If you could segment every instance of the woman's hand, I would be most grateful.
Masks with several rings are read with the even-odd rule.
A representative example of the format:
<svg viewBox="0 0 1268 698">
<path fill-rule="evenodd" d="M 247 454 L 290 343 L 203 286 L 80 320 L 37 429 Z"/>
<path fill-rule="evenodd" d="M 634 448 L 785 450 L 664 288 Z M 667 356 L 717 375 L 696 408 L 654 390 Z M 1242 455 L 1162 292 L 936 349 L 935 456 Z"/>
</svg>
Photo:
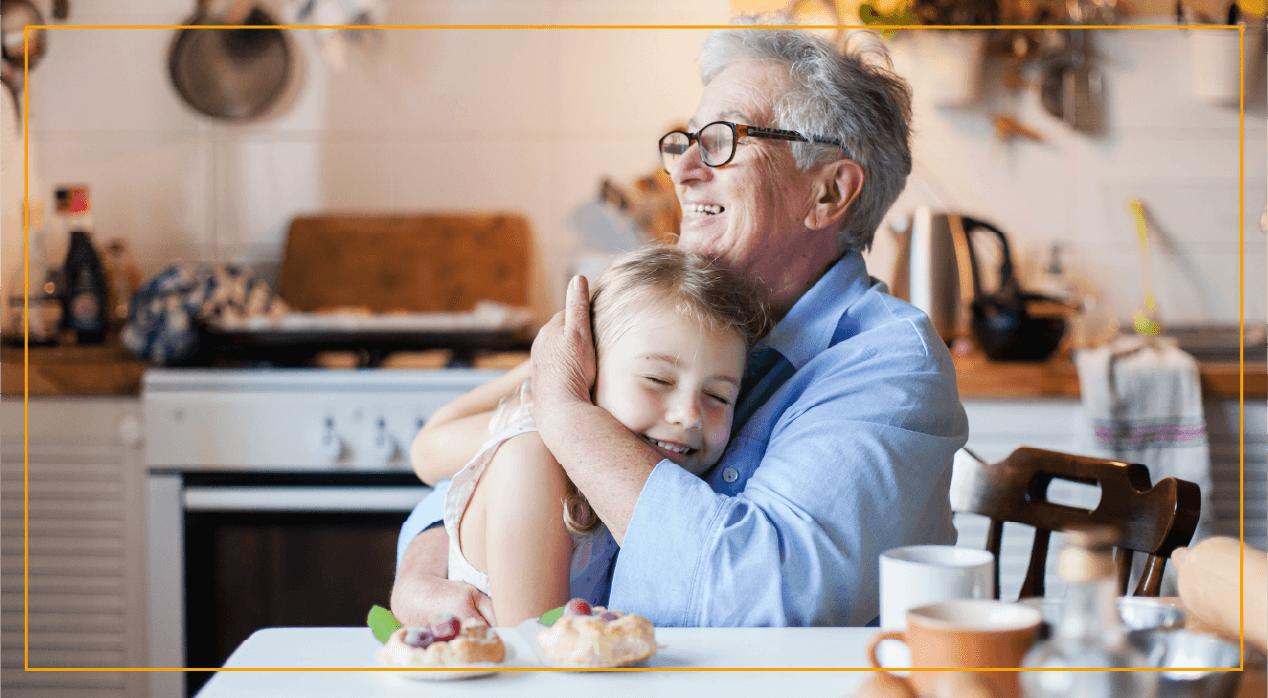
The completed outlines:
<svg viewBox="0 0 1268 698">
<path fill-rule="evenodd" d="M 448 551 L 448 534 L 443 527 L 437 526 L 421 533 L 411 542 L 402 558 L 390 600 L 391 612 L 407 627 L 420 627 L 432 621 L 434 617 L 452 615 L 461 618 L 482 618 L 491 627 L 496 627 L 496 619 L 491 599 L 470 584 L 447 579 Z"/>
<path fill-rule="evenodd" d="M 570 405 L 591 404 L 590 391 L 597 373 L 595 351 L 591 330 L 588 283 L 584 276 L 574 276 L 568 287 L 564 311 L 558 313 L 542 328 L 533 344 L 531 356 L 534 398 L 533 414 L 539 428 L 547 425 L 551 417 L 561 416 Z"/>
<path fill-rule="evenodd" d="M 569 286 L 564 311 L 556 315 L 539 333 L 532 348 L 534 404 L 533 415 L 542 441 L 603 522 L 618 544 L 622 542 L 643 485 L 662 457 L 603 409 L 591 402 L 591 390 L 597 375 L 596 354 L 591 331 L 588 284 L 583 276 L 575 276 Z"/>
</svg>

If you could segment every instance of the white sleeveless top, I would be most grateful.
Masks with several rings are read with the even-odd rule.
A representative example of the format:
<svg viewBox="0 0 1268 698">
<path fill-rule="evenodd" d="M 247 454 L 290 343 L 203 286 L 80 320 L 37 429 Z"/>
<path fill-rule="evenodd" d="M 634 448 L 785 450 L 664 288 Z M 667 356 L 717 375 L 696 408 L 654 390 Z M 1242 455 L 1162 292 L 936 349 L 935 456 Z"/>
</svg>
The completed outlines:
<svg viewBox="0 0 1268 698">
<path fill-rule="evenodd" d="M 448 578 L 471 584 L 488 596 L 490 592 L 487 574 L 474 568 L 462 553 L 459 542 L 459 525 L 481 476 L 499 447 L 512 437 L 537 430 L 535 425 L 529 417 L 510 426 L 485 444 L 473 459 L 454 476 L 444 502 L 443 521 L 449 536 L 448 561 Z"/>
<path fill-rule="evenodd" d="M 501 445 L 513 437 L 537 430 L 531 415 L 531 388 L 527 380 L 517 395 L 500 403 L 490 422 L 490 430 L 496 435 L 482 446 L 476 456 L 453 477 L 443 505 L 443 522 L 449 536 L 448 561 L 448 579 L 470 583 L 485 594 L 491 596 L 487 574 L 476 569 L 461 552 L 459 533 L 460 522 L 469 504 L 479 480 L 488 464 Z M 570 571 L 570 581 L 575 581 L 585 572 L 593 556 L 600 554 L 607 545 L 607 527 L 601 523 L 587 534 L 574 534 Z"/>
</svg>

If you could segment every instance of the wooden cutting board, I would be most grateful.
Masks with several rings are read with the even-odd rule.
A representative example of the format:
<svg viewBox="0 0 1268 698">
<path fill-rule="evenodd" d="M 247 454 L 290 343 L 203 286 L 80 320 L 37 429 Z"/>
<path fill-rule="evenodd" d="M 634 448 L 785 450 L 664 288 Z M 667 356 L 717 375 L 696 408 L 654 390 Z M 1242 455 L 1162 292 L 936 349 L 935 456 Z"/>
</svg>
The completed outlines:
<svg viewBox="0 0 1268 698">
<path fill-rule="evenodd" d="M 363 308 L 373 313 L 453 311 L 470 311 L 478 300 L 486 299 L 521 307 L 528 307 L 531 234 L 526 218 L 514 214 L 350 215 L 299 217 L 291 223 L 277 293 L 296 310 L 309 312 L 338 307 Z"/>
</svg>

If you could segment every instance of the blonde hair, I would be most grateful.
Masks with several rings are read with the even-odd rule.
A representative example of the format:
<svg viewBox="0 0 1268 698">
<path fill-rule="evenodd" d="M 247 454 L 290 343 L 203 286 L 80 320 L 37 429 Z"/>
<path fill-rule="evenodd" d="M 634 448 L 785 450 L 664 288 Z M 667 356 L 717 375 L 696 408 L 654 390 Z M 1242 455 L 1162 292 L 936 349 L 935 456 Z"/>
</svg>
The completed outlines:
<svg viewBox="0 0 1268 698">
<path fill-rule="evenodd" d="M 597 358 L 600 362 L 608 349 L 631 328 L 651 314 L 661 312 L 668 307 L 708 332 L 731 331 L 750 347 L 770 330 L 772 320 L 764 291 L 738 274 L 721 267 L 704 257 L 675 246 L 653 244 L 618 257 L 598 279 L 591 295 L 591 322 Z M 564 522 L 568 530 L 576 534 L 589 533 L 600 523 L 585 498 L 569 480 L 564 503 Z"/>
</svg>

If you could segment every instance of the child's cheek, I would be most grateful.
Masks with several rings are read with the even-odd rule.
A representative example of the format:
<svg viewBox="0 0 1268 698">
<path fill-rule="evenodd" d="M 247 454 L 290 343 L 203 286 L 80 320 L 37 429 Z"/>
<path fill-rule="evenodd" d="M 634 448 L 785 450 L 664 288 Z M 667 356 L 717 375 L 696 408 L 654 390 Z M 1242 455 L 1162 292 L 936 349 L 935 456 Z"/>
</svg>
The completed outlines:
<svg viewBox="0 0 1268 698">
<path fill-rule="evenodd" d="M 732 417 L 730 410 L 727 410 L 725 414 L 719 415 L 712 419 L 707 427 L 704 437 L 711 451 L 715 454 L 720 454 L 725 447 L 730 435 L 730 428 Z"/>
</svg>

